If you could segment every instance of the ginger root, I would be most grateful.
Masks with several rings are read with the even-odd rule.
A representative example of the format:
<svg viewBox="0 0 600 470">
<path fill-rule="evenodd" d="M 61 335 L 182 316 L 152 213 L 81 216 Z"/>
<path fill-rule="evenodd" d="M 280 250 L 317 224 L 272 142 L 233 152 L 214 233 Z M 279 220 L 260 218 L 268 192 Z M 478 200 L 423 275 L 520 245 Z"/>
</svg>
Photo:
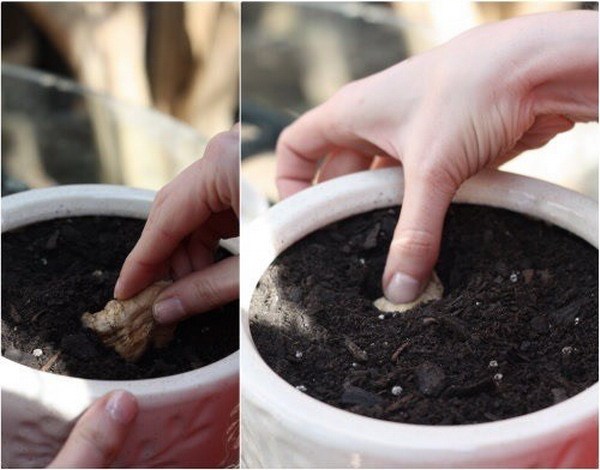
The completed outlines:
<svg viewBox="0 0 600 470">
<path fill-rule="evenodd" d="M 103 310 L 92 314 L 88 312 L 83 314 L 81 320 L 84 326 L 97 333 L 105 346 L 111 347 L 122 357 L 127 361 L 134 362 L 141 358 L 151 344 L 156 348 L 165 347 L 173 337 L 176 325 L 160 325 L 156 323 L 152 314 L 152 307 L 155 300 L 163 289 L 171 283 L 164 281 L 159 281 L 144 290 L 134 297 L 125 301 L 115 300 L 109 301 Z"/>
<path fill-rule="evenodd" d="M 425 304 L 434 300 L 438 300 L 442 298 L 444 288 L 439 278 L 434 271 L 429 283 L 426 288 L 416 300 L 412 302 L 401 304 L 393 304 L 384 297 L 382 297 L 374 301 L 373 305 L 379 310 L 383 312 L 403 312 L 411 309 L 421 304 Z"/>
</svg>

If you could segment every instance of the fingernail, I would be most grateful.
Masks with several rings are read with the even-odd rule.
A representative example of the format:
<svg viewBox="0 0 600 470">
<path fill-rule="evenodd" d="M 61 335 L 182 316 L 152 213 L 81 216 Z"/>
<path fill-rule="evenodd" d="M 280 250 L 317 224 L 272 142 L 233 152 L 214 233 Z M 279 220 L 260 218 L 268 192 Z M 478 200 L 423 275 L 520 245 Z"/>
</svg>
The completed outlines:
<svg viewBox="0 0 600 470">
<path fill-rule="evenodd" d="M 130 423 L 133 420 L 137 413 L 137 405 L 135 399 L 129 394 L 123 391 L 116 391 L 118 392 L 113 392 L 110 398 L 105 405 L 105 409 L 113 420 L 125 425 Z"/>
<path fill-rule="evenodd" d="M 121 293 L 122 287 L 122 283 L 120 278 L 118 278 L 114 288 L 113 298 L 118 298 L 119 294 Z"/>
<path fill-rule="evenodd" d="M 398 272 L 393 275 L 393 276 L 387 285 L 384 290 L 385 297 L 391 302 L 395 304 L 405 303 L 414 301 L 420 293 L 420 283 L 414 278 L 404 273 Z"/>
<path fill-rule="evenodd" d="M 153 309 L 153 313 L 155 320 L 159 323 L 171 323 L 184 317 L 185 315 L 185 311 L 182 303 L 178 297 L 172 297 L 160 301 L 154 304 Z"/>
</svg>

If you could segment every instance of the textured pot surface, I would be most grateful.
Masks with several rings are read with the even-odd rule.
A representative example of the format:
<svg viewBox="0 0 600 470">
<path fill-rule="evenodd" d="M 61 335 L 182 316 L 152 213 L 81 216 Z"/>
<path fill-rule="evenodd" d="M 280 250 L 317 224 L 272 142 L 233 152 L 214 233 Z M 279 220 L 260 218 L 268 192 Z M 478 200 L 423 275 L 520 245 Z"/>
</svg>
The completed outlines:
<svg viewBox="0 0 600 470">
<path fill-rule="evenodd" d="M 212 467 L 233 465 L 238 459 L 238 399 L 239 353 L 237 352 L 208 366 L 185 373 L 155 379 L 124 381 L 89 380 L 41 372 L 0 357 L 0 383 L 2 387 L 2 467 L 45 467 L 61 447 L 76 419 L 95 399 L 112 390 L 121 389 L 133 393 L 138 399 L 140 411 L 124 448 L 114 462 L 115 467 Z M 146 219 L 154 196 L 154 192 L 107 185 L 75 185 L 29 191 L 2 199 L 2 232 L 40 221 L 63 217 L 91 215 L 107 215 Z M 236 244 L 229 241 L 223 245 L 234 252 Z"/>
<path fill-rule="evenodd" d="M 534 413 L 495 422 L 460 426 L 428 426 L 388 422 L 365 417 L 329 406 L 297 390 L 274 373 L 261 358 L 252 340 L 249 328 L 249 305 L 256 283 L 276 256 L 304 236 L 335 221 L 368 211 L 400 204 L 403 193 L 403 177 L 400 169 L 386 169 L 355 174 L 332 180 L 297 194 L 272 208 L 248 227 L 242 241 L 241 305 L 242 313 L 241 343 L 243 379 L 242 464 L 248 467 L 556 467 L 598 466 L 598 384 L 561 403 Z M 538 180 L 491 170 L 481 173 L 463 184 L 454 202 L 479 204 L 504 208 L 539 218 L 566 229 L 597 247 L 598 243 L 598 203 L 579 194 Z"/>
</svg>

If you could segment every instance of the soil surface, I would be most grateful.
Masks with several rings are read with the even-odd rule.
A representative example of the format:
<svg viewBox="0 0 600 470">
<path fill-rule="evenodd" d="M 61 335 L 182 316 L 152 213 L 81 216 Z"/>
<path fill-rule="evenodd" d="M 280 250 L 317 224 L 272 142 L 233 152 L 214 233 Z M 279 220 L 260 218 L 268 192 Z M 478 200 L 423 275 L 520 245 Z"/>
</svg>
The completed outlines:
<svg viewBox="0 0 600 470">
<path fill-rule="evenodd" d="M 144 224 L 142 220 L 114 217 L 73 217 L 34 224 L 2 235 L 2 356 L 31 367 L 65 375 L 87 378 L 115 380 L 152 378 L 180 373 L 204 366 L 230 354 L 239 348 L 238 301 L 217 310 L 198 315 L 179 324 L 174 340 L 166 348 L 158 350 L 150 349 L 138 363 L 128 363 L 112 350 L 103 346 L 96 334 L 82 327 L 80 317 L 86 311 L 97 312 L 112 298 L 114 286 L 124 260 L 139 238 Z M 227 255 L 223 252 L 216 255 L 222 257 Z"/>
<path fill-rule="evenodd" d="M 257 348 L 271 368 L 297 389 L 328 404 L 359 414 L 391 421 L 425 424 L 465 424 L 499 420 L 539 410 L 569 398 L 595 383 L 598 378 L 598 251 L 590 245 L 560 228 L 505 210 L 467 205 L 452 205 L 447 216 L 440 258 L 436 270 L 445 288 L 443 298 L 404 313 L 381 313 L 371 303 L 382 295 L 380 281 L 399 208 L 379 210 L 338 222 L 305 238 L 279 256 L 260 280 L 251 305 L 251 332 Z"/>
</svg>

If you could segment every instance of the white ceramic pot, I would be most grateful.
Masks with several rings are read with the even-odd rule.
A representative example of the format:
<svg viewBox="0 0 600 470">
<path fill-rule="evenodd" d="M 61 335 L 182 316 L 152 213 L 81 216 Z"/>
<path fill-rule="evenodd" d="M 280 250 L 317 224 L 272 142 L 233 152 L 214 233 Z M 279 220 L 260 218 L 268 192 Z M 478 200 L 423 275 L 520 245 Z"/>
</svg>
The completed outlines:
<svg viewBox="0 0 600 470">
<path fill-rule="evenodd" d="M 242 465 L 249 467 L 553 467 L 597 466 L 598 438 L 598 384 L 563 402 L 530 414 L 490 423 L 454 426 L 434 426 L 394 423 L 365 417 L 330 406 L 295 389 L 271 370 L 260 356 L 251 338 L 248 311 L 252 294 L 259 279 L 277 255 L 306 235 L 332 222 L 375 209 L 400 204 L 403 193 L 403 178 L 399 169 L 383 169 L 335 179 L 302 192 L 276 205 L 246 229 L 242 238 L 241 308 L 242 312 L 241 346 L 242 366 Z M 495 171 L 485 171 L 465 183 L 456 196 L 455 202 L 474 203 L 504 208 L 543 219 L 566 229 L 598 247 L 598 204 L 574 192 L 537 180 Z"/>
<path fill-rule="evenodd" d="M 239 351 L 200 369 L 166 377 L 143 380 L 119 381 L 93 380 L 68 377 L 36 370 L 0 357 L 0 381 L 2 388 L 2 467 L 39 467 L 48 464 L 60 448 L 78 416 L 97 398 L 111 390 L 120 389 L 126 390 L 137 396 L 140 411 L 126 445 L 114 462 L 114 467 L 215 467 L 236 464 L 238 457 Z M 2 232 L 40 221 L 63 217 L 91 215 L 113 215 L 145 219 L 149 212 L 155 192 L 108 185 L 74 185 L 33 190 L 2 198 Z M 237 252 L 235 243 L 223 244 L 231 251 Z"/>
</svg>

